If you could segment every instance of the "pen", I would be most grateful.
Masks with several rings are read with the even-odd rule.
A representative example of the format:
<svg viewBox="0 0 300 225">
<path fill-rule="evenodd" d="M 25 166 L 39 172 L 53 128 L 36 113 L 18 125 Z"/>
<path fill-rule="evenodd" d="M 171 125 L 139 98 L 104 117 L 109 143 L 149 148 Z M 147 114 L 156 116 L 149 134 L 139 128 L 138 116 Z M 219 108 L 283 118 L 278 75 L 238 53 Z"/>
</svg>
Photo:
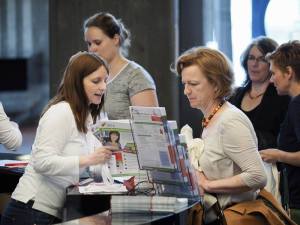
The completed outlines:
<svg viewBox="0 0 300 225">
<path fill-rule="evenodd" d="M 118 180 L 115 180 L 114 178 L 114 183 L 121 184 L 122 184 L 124 183 Z"/>
</svg>

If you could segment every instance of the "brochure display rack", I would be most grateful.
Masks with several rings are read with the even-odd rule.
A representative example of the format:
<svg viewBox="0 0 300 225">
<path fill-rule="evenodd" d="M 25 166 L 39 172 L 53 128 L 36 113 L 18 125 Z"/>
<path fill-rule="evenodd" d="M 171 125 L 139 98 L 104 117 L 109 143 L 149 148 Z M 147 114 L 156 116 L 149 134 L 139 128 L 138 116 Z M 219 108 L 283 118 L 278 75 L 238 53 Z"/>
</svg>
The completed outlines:
<svg viewBox="0 0 300 225">
<path fill-rule="evenodd" d="M 143 183 L 138 187 L 149 188 L 149 183 L 153 184 L 155 192 L 161 196 L 169 196 L 199 200 L 198 188 L 196 182 L 195 173 L 188 156 L 187 146 L 183 139 L 179 138 L 177 125 L 176 121 L 168 121 L 165 109 L 164 107 L 150 107 L 130 106 L 131 120 L 107 120 L 98 122 L 93 128 L 94 135 L 102 142 L 104 146 L 111 146 L 113 154 L 109 164 L 110 171 L 113 177 L 118 177 L 123 176 L 124 180 L 134 176 L 135 185 Z"/>
<path fill-rule="evenodd" d="M 184 197 L 191 199 L 199 199 L 198 188 L 196 182 L 195 172 L 189 161 L 188 154 L 184 140 L 179 138 L 177 125 L 176 121 L 168 121 L 165 108 L 161 107 L 148 107 L 130 106 L 131 120 L 131 124 L 134 142 L 136 146 L 139 165 L 141 169 L 147 170 L 150 175 L 150 180 L 154 185 L 159 195 L 169 196 Z"/>
</svg>

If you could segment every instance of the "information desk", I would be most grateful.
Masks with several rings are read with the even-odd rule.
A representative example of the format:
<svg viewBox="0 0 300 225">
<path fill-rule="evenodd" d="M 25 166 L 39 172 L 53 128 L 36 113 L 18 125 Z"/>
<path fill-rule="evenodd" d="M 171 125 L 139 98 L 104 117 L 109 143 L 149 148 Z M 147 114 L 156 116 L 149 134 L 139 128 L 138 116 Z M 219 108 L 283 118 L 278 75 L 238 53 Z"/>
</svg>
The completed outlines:
<svg viewBox="0 0 300 225">
<path fill-rule="evenodd" d="M 134 213 L 121 213 L 113 214 L 115 213 L 110 214 L 107 212 L 102 213 L 78 219 L 60 223 L 62 225 L 73 225 L 77 224 L 82 225 L 142 225 L 146 224 L 157 225 L 173 225 L 186 224 L 186 219 L 184 222 L 180 223 L 179 217 L 172 213 L 146 213 L 148 212 L 138 214 Z"/>
<path fill-rule="evenodd" d="M 63 221 L 66 221 L 92 215 L 106 211 L 110 209 L 110 204 L 111 194 L 81 194 L 79 191 L 77 186 L 73 186 L 68 188 L 67 187 L 66 193 L 67 191 L 66 198 L 66 199 L 63 212 Z"/>
<path fill-rule="evenodd" d="M 66 200 L 64 210 L 63 221 L 66 221 L 61 225 L 83 224 L 81 225 L 104 224 L 115 225 L 128 224 L 132 225 L 139 224 L 162 224 L 166 225 L 170 224 L 182 225 L 186 224 L 188 212 L 189 209 L 199 202 L 190 202 L 188 206 L 179 210 L 174 213 L 166 212 L 154 212 L 132 213 L 115 213 L 109 214 L 111 194 L 94 194 L 88 195 L 79 193 L 78 187 L 71 187 L 67 189 Z"/>
<path fill-rule="evenodd" d="M 60 224 L 62 225 L 73 225 L 77 224 L 84 225 L 139 225 L 147 224 L 156 225 L 185 225 L 187 222 L 187 218 L 189 209 L 193 207 L 196 203 L 190 204 L 185 208 L 183 208 L 178 211 L 174 213 L 168 212 L 153 212 L 131 213 L 111 213 L 111 214 L 107 211 L 90 216 L 84 217 L 78 219 L 67 221 Z"/>
</svg>

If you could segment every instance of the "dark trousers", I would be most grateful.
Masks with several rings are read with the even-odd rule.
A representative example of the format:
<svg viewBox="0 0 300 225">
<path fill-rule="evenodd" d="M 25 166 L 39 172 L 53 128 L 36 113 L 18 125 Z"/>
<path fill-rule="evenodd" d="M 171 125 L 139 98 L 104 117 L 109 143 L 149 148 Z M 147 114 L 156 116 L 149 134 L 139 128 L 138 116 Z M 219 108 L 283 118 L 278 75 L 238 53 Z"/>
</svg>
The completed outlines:
<svg viewBox="0 0 300 225">
<path fill-rule="evenodd" d="M 27 203 L 25 203 L 11 199 L 9 203 L 7 205 L 2 215 L 1 220 L 1 225 L 34 225 L 32 224 L 41 225 L 48 225 L 56 223 L 61 222 L 58 218 L 43 212 L 33 209 L 32 206 L 34 202 L 31 200 Z"/>
<path fill-rule="evenodd" d="M 300 209 L 290 209 L 291 219 L 295 222 L 296 222 L 297 225 L 300 225 Z"/>
</svg>

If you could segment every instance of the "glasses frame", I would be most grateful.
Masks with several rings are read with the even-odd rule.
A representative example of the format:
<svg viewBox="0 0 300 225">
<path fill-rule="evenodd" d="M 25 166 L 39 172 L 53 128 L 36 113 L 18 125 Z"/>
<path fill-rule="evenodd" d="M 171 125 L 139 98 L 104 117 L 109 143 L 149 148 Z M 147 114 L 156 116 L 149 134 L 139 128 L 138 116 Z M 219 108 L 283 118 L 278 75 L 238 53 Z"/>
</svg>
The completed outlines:
<svg viewBox="0 0 300 225">
<path fill-rule="evenodd" d="M 265 56 L 256 57 L 253 55 L 248 55 L 247 60 L 247 61 L 251 62 L 255 62 L 263 64 L 268 64 L 268 62 L 265 58 Z"/>
</svg>

